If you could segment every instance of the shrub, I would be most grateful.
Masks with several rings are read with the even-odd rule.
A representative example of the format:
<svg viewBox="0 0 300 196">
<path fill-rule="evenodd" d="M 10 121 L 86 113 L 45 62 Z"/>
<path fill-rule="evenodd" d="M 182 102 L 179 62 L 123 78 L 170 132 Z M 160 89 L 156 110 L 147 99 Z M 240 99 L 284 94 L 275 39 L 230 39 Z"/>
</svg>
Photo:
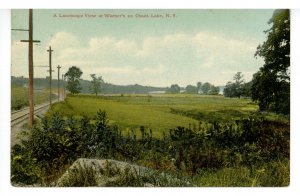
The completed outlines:
<svg viewBox="0 0 300 196">
<path fill-rule="evenodd" d="M 65 118 L 58 114 L 49 115 L 43 119 L 41 123 L 34 126 L 26 139 L 22 141 L 22 145 L 15 145 L 12 152 L 12 181 L 25 183 L 48 182 L 53 181 L 62 168 L 79 158 L 87 157 L 106 158 L 135 162 L 160 171 L 167 171 L 178 176 L 192 176 L 203 170 L 219 170 L 229 167 L 247 167 L 254 174 L 258 165 L 266 164 L 267 176 L 274 175 L 278 178 L 278 182 L 265 178 L 254 185 L 282 185 L 287 183 L 286 173 L 288 169 L 285 162 L 273 165 L 273 162 L 289 159 L 289 125 L 269 121 L 262 118 L 253 116 L 245 119 L 241 119 L 231 123 L 223 123 L 215 122 L 207 123 L 196 130 L 191 128 L 177 127 L 173 129 L 161 139 L 152 138 L 152 131 L 140 126 L 141 138 L 137 138 L 133 131 L 124 136 L 117 126 L 109 125 L 106 112 L 100 110 L 92 119 L 86 116 Z M 121 178 L 120 182 L 126 181 L 133 177 L 128 174 L 127 178 Z M 135 179 L 135 184 L 127 185 L 140 185 L 140 179 Z M 260 174 L 259 178 L 265 176 Z M 275 168 L 270 170 L 267 168 Z"/>
</svg>

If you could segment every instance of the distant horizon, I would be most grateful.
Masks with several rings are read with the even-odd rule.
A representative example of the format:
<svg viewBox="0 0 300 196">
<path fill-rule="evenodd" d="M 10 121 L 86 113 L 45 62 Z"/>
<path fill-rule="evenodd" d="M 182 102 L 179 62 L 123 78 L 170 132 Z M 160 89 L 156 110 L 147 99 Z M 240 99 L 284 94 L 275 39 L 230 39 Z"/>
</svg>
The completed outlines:
<svg viewBox="0 0 300 196">
<path fill-rule="evenodd" d="M 146 87 L 163 88 L 167 88 L 171 86 L 173 84 L 178 84 L 180 88 L 185 88 L 187 85 L 184 86 L 177 83 L 173 83 L 167 86 L 151 86 L 137 83 L 133 84 L 117 84 L 109 82 L 108 82 L 104 80 L 105 83 L 108 84 L 119 86 L 131 86 L 138 85 Z M 28 77 L 22 76 L 13 76 L 13 75 L 10 77 L 21 78 L 28 79 Z M 209 83 L 217 87 L 225 87 L 226 85 L 227 84 L 221 85 L 216 85 L 212 83 Z M 36 77 L 33 79 L 47 79 L 48 76 L 47 76 L 43 78 L 41 77 Z M 84 79 L 81 78 L 81 80 L 87 81 L 91 81 L 92 80 Z M 198 86 L 195 84 L 187 84 L 189 85 Z M 57 78 L 53 78 L 51 79 L 57 81 Z M 202 83 L 202 84 L 205 83 L 207 82 L 198 81 Z"/>
<path fill-rule="evenodd" d="M 266 37 L 264 31 L 270 28 L 269 22 L 274 10 L 142 10 L 43 10 L 33 9 L 33 16 L 34 29 L 33 38 L 42 42 L 34 47 L 34 66 L 47 66 L 49 60 L 47 49 L 51 46 L 54 51 L 52 55 L 52 69 L 56 71 L 57 64 L 61 66 L 61 73 L 65 73 L 70 66 L 78 66 L 83 72 L 82 79 L 89 80 L 91 74 L 95 74 L 112 83 L 120 85 L 127 84 L 141 84 L 147 86 L 169 86 L 174 83 L 181 86 L 194 85 L 199 81 L 208 82 L 217 86 L 221 86 L 232 80 L 234 75 L 238 72 L 242 72 L 247 83 L 264 63 L 260 57 L 254 58 L 257 46 L 265 41 Z M 28 44 L 19 41 L 28 38 L 27 34 L 23 32 L 12 31 L 11 37 L 12 41 L 12 75 L 28 75 Z M 28 10 L 12 10 L 12 28 L 28 28 Z M 34 76 L 43 78 L 47 76 L 46 68 L 36 67 L 34 71 Z M 60 15 L 79 15 L 83 17 L 60 17 Z M 105 14 L 119 15 L 123 17 L 106 17 Z"/>
</svg>

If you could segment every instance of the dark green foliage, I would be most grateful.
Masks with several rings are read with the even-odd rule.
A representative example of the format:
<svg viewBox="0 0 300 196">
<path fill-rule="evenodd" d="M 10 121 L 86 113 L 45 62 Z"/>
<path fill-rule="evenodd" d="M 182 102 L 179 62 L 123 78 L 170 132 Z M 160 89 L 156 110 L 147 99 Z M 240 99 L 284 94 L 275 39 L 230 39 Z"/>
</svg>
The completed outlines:
<svg viewBox="0 0 300 196">
<path fill-rule="evenodd" d="M 273 15 L 269 22 L 273 26 L 268 30 L 264 32 L 267 33 L 267 40 L 263 44 L 258 46 L 255 55 L 263 58 L 265 63 L 260 69 L 253 77 L 253 82 L 251 90 L 251 96 L 253 100 L 258 102 L 261 111 L 272 111 L 277 113 L 288 114 L 290 113 L 290 14 L 289 10 L 276 10 Z"/>
<path fill-rule="evenodd" d="M 286 114 L 286 115 L 290 113 L 290 83 L 286 81 L 280 81 L 279 83 L 277 76 L 272 73 L 273 72 L 265 71 L 260 71 L 253 75 L 253 84 L 251 90 L 251 96 L 253 100 L 258 102 L 259 107 L 261 111 L 272 111 L 277 113 Z"/>
<path fill-rule="evenodd" d="M 17 145 L 13 147 L 12 156 L 12 181 L 31 184 L 37 182 L 51 182 L 55 173 L 60 171 L 63 166 L 71 163 L 77 159 L 85 157 L 108 158 L 139 163 L 145 166 L 162 171 L 166 171 L 180 176 L 195 175 L 201 170 L 214 169 L 221 169 L 227 167 L 237 167 L 244 166 L 250 168 L 255 168 L 262 163 L 268 163 L 289 158 L 289 125 L 277 122 L 268 121 L 258 116 L 254 116 L 229 123 L 220 123 L 216 122 L 206 123 L 198 127 L 190 128 L 179 127 L 170 130 L 169 135 L 165 134 L 161 139 L 152 138 L 152 130 L 147 129 L 143 126 L 140 127 L 141 137 L 137 138 L 136 134 L 132 131 L 126 135 L 122 135 L 118 127 L 109 125 L 106 112 L 100 110 L 95 117 L 91 118 L 84 117 L 78 118 L 71 117 L 66 119 L 57 114 L 50 116 L 44 118 L 41 125 L 35 125 L 27 139 L 22 141 L 22 145 Z M 131 178 L 128 172 L 127 178 L 120 178 L 121 182 L 127 181 Z M 139 178 L 133 182 L 140 183 Z M 275 167 L 274 171 L 280 177 Z M 135 184 L 126 184 L 129 186 L 135 186 Z"/>
<path fill-rule="evenodd" d="M 72 94 L 76 94 L 80 93 L 81 89 L 80 82 L 80 78 L 82 74 L 82 72 L 79 67 L 73 66 L 72 66 L 65 75 L 67 81 L 67 85 L 66 87 Z"/>
<path fill-rule="evenodd" d="M 36 158 L 33 155 L 31 150 L 26 149 L 18 144 L 17 144 L 12 147 L 11 167 L 11 181 L 14 183 L 20 183 L 28 185 L 29 184 L 33 184 L 39 182 L 40 184 L 42 180 L 41 173 L 41 168 L 38 166 Z"/>
<path fill-rule="evenodd" d="M 178 84 L 172 84 L 170 88 L 167 88 L 166 92 L 169 93 L 180 93 L 180 88 Z"/>
<path fill-rule="evenodd" d="M 245 83 L 241 85 L 241 96 L 246 97 L 251 97 L 251 89 L 253 82 L 251 81 L 246 83 Z"/>
<path fill-rule="evenodd" d="M 245 96 L 249 95 L 249 86 L 248 82 L 247 85 L 244 83 L 243 76 L 241 72 L 237 72 L 234 76 L 233 78 L 234 82 L 228 82 L 225 87 L 223 93 L 225 97 L 236 97 L 240 98 L 241 96 Z"/>
</svg>

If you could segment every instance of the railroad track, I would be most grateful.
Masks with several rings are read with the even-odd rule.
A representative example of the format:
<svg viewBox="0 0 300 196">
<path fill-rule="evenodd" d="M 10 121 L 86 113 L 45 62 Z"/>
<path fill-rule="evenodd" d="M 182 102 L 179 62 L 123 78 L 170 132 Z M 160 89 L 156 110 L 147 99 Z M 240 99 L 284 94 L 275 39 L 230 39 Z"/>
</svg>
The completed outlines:
<svg viewBox="0 0 300 196">
<path fill-rule="evenodd" d="M 20 109 L 22 110 L 15 111 L 11 113 L 11 126 L 14 126 L 28 119 L 29 109 L 30 108 L 26 108 L 24 109 Z M 46 104 L 35 108 L 34 111 L 35 115 L 36 114 L 41 111 L 47 107 L 49 107 L 49 104 Z"/>
</svg>

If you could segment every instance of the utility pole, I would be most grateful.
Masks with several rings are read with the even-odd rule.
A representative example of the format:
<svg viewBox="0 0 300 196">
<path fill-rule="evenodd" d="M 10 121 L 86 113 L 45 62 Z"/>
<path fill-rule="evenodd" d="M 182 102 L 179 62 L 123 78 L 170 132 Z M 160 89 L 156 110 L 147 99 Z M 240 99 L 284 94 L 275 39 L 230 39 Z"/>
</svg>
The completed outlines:
<svg viewBox="0 0 300 196">
<path fill-rule="evenodd" d="M 60 70 L 61 66 L 59 65 L 57 66 L 58 72 L 58 81 L 57 85 L 58 87 L 58 102 L 60 99 L 60 88 L 59 90 L 60 86 Z"/>
<path fill-rule="evenodd" d="M 29 126 L 32 127 L 34 118 L 34 106 L 33 83 L 33 78 L 34 74 L 33 65 L 33 43 L 36 42 L 41 42 L 38 40 L 33 40 L 33 13 L 32 9 L 29 9 L 29 28 L 28 30 L 24 29 L 13 29 L 11 30 L 22 31 L 28 31 L 29 33 L 29 39 L 27 40 L 21 40 L 21 42 L 28 42 L 28 58 L 29 76 L 29 82 L 28 80 L 29 86 Z"/>
<path fill-rule="evenodd" d="M 63 73 L 62 76 L 62 83 L 63 87 L 62 92 L 63 102 L 65 98 L 65 77 Z"/>
<path fill-rule="evenodd" d="M 49 52 L 49 74 L 50 72 L 49 79 L 49 89 L 50 87 L 49 92 L 50 90 L 49 94 L 50 92 L 49 96 L 50 108 L 52 105 L 52 101 L 51 97 L 52 93 L 52 72 L 54 72 L 54 70 L 52 70 L 52 55 L 53 49 L 52 51 L 51 46 L 48 47 L 50 48 L 46 51 Z"/>
</svg>

